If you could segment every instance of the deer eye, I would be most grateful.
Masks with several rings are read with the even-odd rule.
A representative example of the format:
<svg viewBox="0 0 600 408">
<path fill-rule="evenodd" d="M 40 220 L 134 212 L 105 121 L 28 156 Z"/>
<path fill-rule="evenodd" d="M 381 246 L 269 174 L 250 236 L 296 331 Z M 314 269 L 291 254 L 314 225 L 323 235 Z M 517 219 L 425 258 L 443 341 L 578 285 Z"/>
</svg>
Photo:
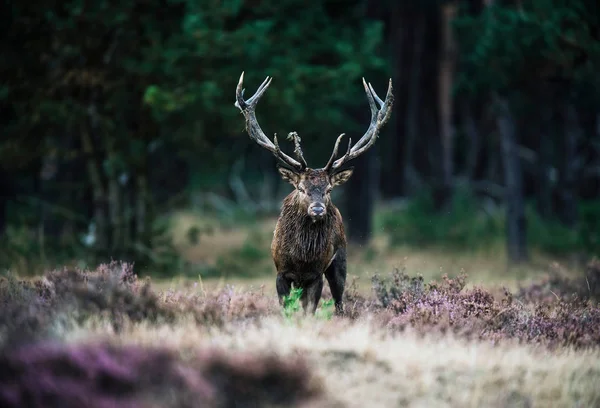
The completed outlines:
<svg viewBox="0 0 600 408">
<path fill-rule="evenodd" d="M 328 186 L 325 190 L 326 193 L 330 193 L 332 189 L 332 186 Z"/>
</svg>

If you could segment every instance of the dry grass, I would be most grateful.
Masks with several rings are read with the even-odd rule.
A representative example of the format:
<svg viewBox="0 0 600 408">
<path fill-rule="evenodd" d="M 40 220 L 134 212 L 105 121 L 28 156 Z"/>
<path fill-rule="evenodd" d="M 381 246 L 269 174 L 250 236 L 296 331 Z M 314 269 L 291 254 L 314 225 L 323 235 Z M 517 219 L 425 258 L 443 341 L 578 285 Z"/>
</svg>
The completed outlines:
<svg viewBox="0 0 600 408">
<path fill-rule="evenodd" d="M 347 407 L 377 406 L 382 407 L 406 406 L 411 407 L 492 407 L 515 406 L 540 407 L 591 407 L 600 405 L 600 354 L 599 350 L 578 352 L 570 349 L 550 352 L 528 346 L 510 345 L 494 346 L 480 342 L 467 342 L 449 336 L 421 338 L 409 332 L 394 336 L 366 321 L 357 322 L 323 321 L 309 319 L 292 324 L 271 317 L 262 319 L 255 325 L 231 324 L 219 329 L 198 326 L 191 322 L 170 326 L 134 325 L 130 331 L 118 334 L 112 333 L 110 326 L 101 324 L 70 334 L 69 341 L 104 338 L 119 345 L 167 346 L 177 350 L 188 350 L 203 345 L 225 350 L 258 353 L 275 353 L 285 359 L 300 355 L 307 357 L 320 377 L 330 398 Z"/>
<path fill-rule="evenodd" d="M 131 379 L 149 373 L 146 384 L 131 385 L 139 406 L 181 406 L 178 397 L 195 405 L 206 390 L 184 384 L 205 384 L 221 398 L 233 398 L 237 403 L 215 403 L 214 407 L 255 406 L 259 400 L 246 397 L 254 392 L 267 393 L 266 399 L 296 392 L 299 397 L 261 406 L 356 407 L 595 407 L 600 406 L 600 342 L 598 298 L 600 291 L 600 263 L 592 263 L 585 274 L 573 268 L 548 268 L 551 260 L 538 256 L 525 268 L 506 270 L 503 251 L 462 253 L 390 247 L 384 234 L 377 234 L 368 246 L 349 248 L 349 283 L 358 276 L 358 291 L 347 290 L 347 310 L 354 310 L 347 318 L 283 318 L 277 303 L 269 247 L 275 219 L 262 220 L 243 228 L 229 229 L 218 222 L 183 213 L 174 216 L 173 233 L 177 247 L 189 262 L 213 266 L 251 241 L 264 256 L 257 264 L 270 265 L 271 273 L 247 279 L 235 278 L 198 279 L 178 278 L 149 283 L 138 281 L 129 265 L 104 265 L 93 271 L 68 270 L 46 273 L 42 281 L 0 281 L 0 340 L 18 349 L 26 338 L 46 369 L 44 380 L 53 387 L 56 382 L 89 398 L 87 389 L 98 391 L 97 402 L 83 405 L 99 408 L 102 398 L 121 398 L 121 370 L 129 363 L 104 365 L 121 357 L 133 359 L 129 367 Z M 454 281 L 437 283 L 429 293 L 412 286 L 412 280 L 392 280 L 395 290 L 384 293 L 371 278 L 374 274 L 387 276 L 395 268 L 405 268 L 412 278 L 420 273 L 426 282 L 447 273 L 453 277 L 464 271 L 469 275 L 466 288 Z M 185 236 L 190 226 L 211 227 L 211 233 L 192 246 Z M 10 360 L 13 351 L 8 348 L 2 357 L 35 372 L 38 362 L 30 360 L 27 351 L 21 350 L 22 359 Z M 105 390 L 97 387 L 106 381 L 88 374 L 96 369 L 114 376 L 114 385 Z M 44 343 L 49 337 L 61 343 L 53 360 L 44 356 Z M 32 383 L 29 376 L 16 385 L 40 393 L 47 392 L 40 381 Z M 81 379 L 64 379 L 63 365 L 89 373 Z M 15 392 L 14 378 L 0 375 L 0 406 L 5 396 L 2 385 Z M 243 379 L 241 387 L 224 379 L 229 374 Z M 511 289 L 511 303 L 506 301 L 501 285 Z M 585 302 L 570 299 L 574 293 L 592 298 Z M 13 334 L 16 341 L 6 342 L 2 331 Z M 550 269 L 561 273 L 541 279 Z M 103 357 L 88 363 L 84 355 Z M 220 366 L 216 377 L 207 366 Z M 158 381 L 167 392 L 157 391 L 154 380 Z M 162 402 L 155 397 L 177 396 Z M 74 406 L 62 396 L 63 406 Z M 172 367 L 163 373 L 164 363 Z M 577 279 L 563 280 L 578 273 Z"/>
<path fill-rule="evenodd" d="M 496 248 L 486 251 L 462 252 L 391 246 L 387 235 L 376 231 L 370 243 L 364 246 L 350 246 L 348 258 L 348 275 L 350 280 L 357 278 L 358 291 L 365 295 L 371 293 L 370 278 L 376 274 L 384 274 L 396 268 L 405 268 L 415 274 L 421 274 L 426 280 L 437 279 L 445 273 L 456 275 L 463 271 L 469 275 L 469 285 L 491 285 L 504 286 L 510 289 L 516 289 L 519 284 L 534 280 L 545 273 L 554 259 L 534 252 L 528 264 L 519 267 L 507 268 L 504 248 Z M 206 290 L 218 290 L 229 284 L 241 288 L 255 288 L 263 286 L 267 292 L 275 289 L 274 277 L 276 272 L 270 257 L 270 247 L 273 231 L 277 218 L 273 217 L 258 220 L 249 225 L 233 228 L 224 226 L 218 219 L 202 217 L 191 212 L 180 212 L 172 216 L 172 235 L 175 243 L 183 258 L 192 263 L 210 266 L 215 266 L 219 258 L 227 258 L 250 241 L 264 257 L 254 267 L 268 273 L 247 278 L 234 276 L 201 278 Z M 176 278 L 155 282 L 160 288 L 179 287 L 189 287 L 196 279 Z M 198 243 L 192 245 L 186 238 L 187 232 L 192 226 L 210 230 L 209 234 L 201 236 Z M 573 272 L 573 268 L 566 267 L 567 272 Z"/>
<path fill-rule="evenodd" d="M 272 234 L 276 219 L 262 220 L 253 225 L 236 228 L 229 227 L 215 218 L 202 217 L 189 212 L 177 212 L 170 217 L 171 229 L 174 244 L 189 262 L 197 263 L 214 264 L 220 256 L 227 255 L 233 250 L 242 246 L 246 241 L 252 237 L 252 232 L 268 238 Z M 198 244 L 191 244 L 187 238 L 188 229 L 195 227 L 202 231 Z M 264 248 L 268 251 L 270 246 L 263 243 Z"/>
<path fill-rule="evenodd" d="M 110 263 L 91 271 L 71 270 L 51 271 L 36 283 L 8 279 L 0 282 L 0 361 L 9 371 L 0 375 L 0 404 L 15 408 L 36 395 L 32 407 L 48 406 L 49 397 L 62 406 L 87 406 L 91 407 L 120 406 L 128 400 L 132 407 L 164 406 L 169 407 L 196 406 L 203 397 L 209 407 L 268 406 L 350 407 L 505 407 L 600 407 L 600 309 L 600 261 L 590 262 L 584 279 L 565 280 L 557 275 L 527 287 L 515 295 L 509 293 L 510 303 L 483 289 L 465 290 L 463 278 L 447 279 L 424 286 L 421 280 L 402 274 L 384 284 L 374 282 L 377 298 L 365 299 L 349 290 L 346 301 L 347 311 L 357 304 L 358 312 L 343 318 L 283 318 L 274 293 L 226 289 L 217 292 L 198 285 L 187 290 L 157 292 L 149 282 L 139 282 L 129 264 Z M 574 292 L 589 297 L 572 299 Z"/>
</svg>

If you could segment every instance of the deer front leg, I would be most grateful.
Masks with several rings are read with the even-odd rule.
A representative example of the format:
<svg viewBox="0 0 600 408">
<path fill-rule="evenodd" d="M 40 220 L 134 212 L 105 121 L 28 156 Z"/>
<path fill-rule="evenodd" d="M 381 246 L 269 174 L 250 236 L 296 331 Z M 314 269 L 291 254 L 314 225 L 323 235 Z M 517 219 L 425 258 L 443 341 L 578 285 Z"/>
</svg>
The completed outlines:
<svg viewBox="0 0 600 408">
<path fill-rule="evenodd" d="M 291 287 L 292 281 L 284 276 L 284 275 L 278 272 L 276 280 L 276 288 L 278 295 L 280 305 L 283 306 L 284 296 L 289 296 L 291 291 Z"/>
<path fill-rule="evenodd" d="M 325 272 L 326 278 L 329 284 L 331 293 L 335 303 L 335 315 L 343 315 L 343 296 L 347 272 L 346 265 L 346 248 L 341 248 L 336 252 L 335 258 Z"/>
<path fill-rule="evenodd" d="M 323 284 L 323 279 L 321 274 L 320 276 L 312 281 L 306 285 L 301 296 L 301 300 L 305 315 L 309 313 L 314 315 L 322 294 Z"/>
</svg>

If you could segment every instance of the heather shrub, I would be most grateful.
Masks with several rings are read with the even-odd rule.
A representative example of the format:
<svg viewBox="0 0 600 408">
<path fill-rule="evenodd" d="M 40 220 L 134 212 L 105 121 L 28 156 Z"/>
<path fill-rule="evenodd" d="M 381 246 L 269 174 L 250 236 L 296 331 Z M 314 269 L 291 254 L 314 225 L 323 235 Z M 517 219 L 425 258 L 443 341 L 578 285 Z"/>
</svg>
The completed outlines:
<svg viewBox="0 0 600 408">
<path fill-rule="evenodd" d="M 42 285 L 44 289 L 40 295 L 53 297 L 57 301 L 69 306 L 69 311 L 81 321 L 86 319 L 91 315 L 102 315 L 110 319 L 115 330 L 120 330 L 125 319 L 135 322 L 144 321 L 156 322 L 160 319 L 171 320 L 175 317 L 173 312 L 164 306 L 157 295 L 151 290 L 150 281 L 140 283 L 134 272 L 132 264 L 112 262 L 108 264 L 101 264 L 95 271 L 85 271 L 69 269 L 47 273 Z"/>
<path fill-rule="evenodd" d="M 288 406 L 297 406 L 301 403 L 319 397 L 323 391 L 319 383 L 313 379 L 307 363 L 301 357 L 288 357 L 284 360 L 274 355 L 261 356 L 241 355 L 230 356 L 229 353 L 219 352 L 215 354 L 205 352 L 202 367 L 204 375 L 215 390 L 217 406 L 224 407 Z"/>
<path fill-rule="evenodd" d="M 348 284 L 344 293 L 343 301 L 344 303 L 344 316 L 349 319 L 354 320 L 376 308 L 376 301 L 372 299 L 369 299 L 359 293 L 357 283 L 358 278 L 354 277 L 352 281 Z M 325 285 L 329 297 L 325 299 L 331 298 L 331 293 L 328 285 Z"/>
<path fill-rule="evenodd" d="M 552 304 L 528 304 L 518 300 L 506 289 L 501 299 L 496 299 L 489 291 L 479 288 L 464 290 L 467 275 L 460 275 L 453 279 L 444 276 L 441 281 L 424 284 L 421 277 L 410 277 L 403 271 L 395 270 L 389 283 L 378 277 L 374 277 L 373 285 L 380 307 L 387 312 L 384 322 L 393 331 L 413 330 L 420 334 L 441 333 L 450 332 L 468 339 L 489 340 L 496 342 L 505 340 L 541 344 L 549 347 L 570 346 L 577 348 L 594 347 L 600 345 L 600 309 L 595 301 L 576 298 L 569 300 L 558 300 Z"/>
<path fill-rule="evenodd" d="M 553 302 L 560 299 L 571 300 L 581 299 L 584 300 L 588 299 L 600 301 L 600 259 L 594 258 L 587 264 L 583 274 L 575 277 L 569 276 L 564 272 L 558 264 L 553 264 L 548 274 L 543 278 L 538 281 L 528 285 L 520 287 L 517 293 L 517 297 L 523 301 L 533 303 L 544 302 Z"/>
<path fill-rule="evenodd" d="M 59 307 L 47 297 L 39 295 L 39 291 L 43 289 L 40 281 L 34 284 L 19 281 L 11 275 L 0 279 L 0 346 L 5 343 L 19 342 L 28 339 L 34 339 L 39 336 L 47 334 L 53 316 L 59 315 Z"/>
<path fill-rule="evenodd" d="M 597 302 L 600 277 L 600 261 L 594 260 L 588 264 L 585 275 L 579 278 L 568 278 L 554 271 L 546 278 L 522 288 L 514 294 L 507 291 L 497 294 L 481 288 L 466 289 L 466 274 L 451 278 L 445 275 L 438 281 L 425 282 L 422 276 L 410 276 L 403 270 L 395 270 L 389 279 L 372 277 L 373 298 L 366 298 L 358 293 L 355 281 L 349 283 L 344 295 L 345 319 L 353 320 L 369 316 L 394 331 L 410 329 L 422 334 L 450 332 L 468 339 L 502 341 L 506 340 L 544 344 L 550 347 L 567 346 L 588 347 L 600 344 L 600 314 Z M 59 335 L 63 332 L 94 317 L 108 322 L 115 331 L 123 330 L 129 322 L 160 323 L 175 323 L 183 317 L 191 317 L 197 325 L 220 327 L 239 322 L 256 322 L 266 316 L 292 315 L 299 299 L 295 299 L 282 311 L 275 295 L 264 294 L 262 290 L 238 291 L 232 286 L 206 293 L 195 288 L 189 291 L 171 290 L 155 293 L 148 281 L 139 282 L 130 265 L 113 262 L 91 271 L 68 269 L 49 272 L 42 279 L 34 281 L 19 281 L 12 277 L 3 278 L 0 283 L 0 346 L 29 342 Z M 318 317 L 330 320 L 332 299 L 329 289 L 325 284 Z"/>
<path fill-rule="evenodd" d="M 175 316 L 172 310 L 165 306 L 151 289 L 149 281 L 140 284 L 130 264 L 113 262 L 99 266 L 94 272 L 67 268 L 49 272 L 43 278 L 33 281 L 20 281 L 10 275 L 0 280 L 0 343 L 31 341 L 52 335 L 56 330 L 75 324 L 80 324 L 93 316 L 101 316 L 107 318 L 115 330 L 121 330 L 126 321 L 138 322 L 143 320 L 151 322 L 172 321 Z"/>
<path fill-rule="evenodd" d="M 239 292 L 229 285 L 221 290 L 208 293 L 188 292 L 168 290 L 161 294 L 165 307 L 174 312 L 179 316 L 188 315 L 192 316 L 198 324 L 221 327 L 230 322 L 259 319 L 259 317 L 271 315 L 279 312 L 279 306 L 274 298 L 264 295 L 263 290 Z"/>
<path fill-rule="evenodd" d="M 105 344 L 64 345 L 42 343 L 34 345 L 23 346 L 3 352 L 0 356 L 0 406 L 8 408 L 15 407 L 87 407 L 92 408 L 133 407 L 213 407 L 294 406 L 321 396 L 322 391 L 313 379 L 307 365 L 299 358 L 285 360 L 272 356 L 231 355 L 211 350 L 193 353 L 182 358 L 175 351 L 153 348 L 149 349 L 131 346 L 118 347 Z"/>
<path fill-rule="evenodd" d="M 27 341 L 52 336 L 55 329 L 67 329 L 73 325 L 82 324 L 94 316 L 109 322 L 114 331 L 121 331 L 127 323 L 145 322 L 152 323 L 169 322 L 174 323 L 179 317 L 192 316 L 199 325 L 223 326 L 227 322 L 253 320 L 280 312 L 276 299 L 265 295 L 262 290 L 238 292 L 230 285 L 221 290 L 208 293 L 177 291 L 154 292 L 149 281 L 139 282 L 130 264 L 111 262 L 92 271 L 66 269 L 48 272 L 43 278 L 33 281 L 20 281 L 10 276 L 0 280 L 0 342 Z"/>
</svg>

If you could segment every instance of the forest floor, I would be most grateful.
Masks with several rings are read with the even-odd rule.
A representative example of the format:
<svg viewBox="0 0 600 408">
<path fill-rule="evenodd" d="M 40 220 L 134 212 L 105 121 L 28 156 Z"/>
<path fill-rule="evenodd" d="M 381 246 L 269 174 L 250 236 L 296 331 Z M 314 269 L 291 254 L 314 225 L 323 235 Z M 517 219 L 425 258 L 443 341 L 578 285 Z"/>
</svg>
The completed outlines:
<svg viewBox="0 0 600 408">
<path fill-rule="evenodd" d="M 479 285 L 499 287 L 503 286 L 512 290 L 545 276 L 550 268 L 560 267 L 562 273 L 576 276 L 585 265 L 575 262 L 563 262 L 533 251 L 529 263 L 508 268 L 504 247 L 495 247 L 484 250 L 464 251 L 446 250 L 442 248 L 416 248 L 412 246 L 392 246 L 388 235 L 382 231 L 375 231 L 374 236 L 367 245 L 348 245 L 348 281 L 355 279 L 358 291 L 366 296 L 372 292 L 371 278 L 375 275 L 388 275 L 395 269 L 403 269 L 413 275 L 421 274 L 426 280 L 439 279 L 443 274 L 456 275 L 464 272 L 469 276 L 467 287 Z M 201 279 L 204 286 L 210 289 L 220 289 L 227 285 L 248 289 L 262 287 L 268 292 L 275 293 L 275 268 L 271 259 L 270 246 L 277 217 L 264 218 L 243 226 L 230 227 L 213 218 L 200 217 L 192 213 L 180 212 L 171 218 L 171 231 L 177 250 L 191 264 L 204 266 L 208 273 L 199 273 L 190 277 L 183 276 L 155 281 L 159 287 L 187 287 Z M 187 238 L 189 227 L 196 227 L 206 232 L 192 245 Z"/>
<path fill-rule="evenodd" d="M 190 262 L 203 265 L 212 273 L 226 266 L 247 268 L 248 274 L 221 278 L 206 276 L 144 281 L 130 265 L 115 262 L 90 270 L 68 269 L 48 272 L 40 278 L 21 282 L 13 278 L 0 278 L 0 365 L 10 368 L 9 377 L 0 376 L 0 406 L 47 406 L 50 400 L 61 406 L 194 407 L 291 407 L 405 407 L 600 407 L 600 262 L 594 260 L 583 266 L 564 267 L 536 254 L 530 265 L 508 270 L 499 251 L 466 254 L 390 247 L 381 233 L 369 245 L 350 250 L 348 287 L 345 296 L 346 316 L 334 316 L 327 285 L 316 317 L 303 317 L 294 297 L 284 311 L 277 304 L 269 248 L 274 220 L 268 219 L 243 230 L 215 226 L 194 245 L 185 240 L 187 226 L 203 222 L 188 214 L 179 214 L 173 226 L 178 247 Z M 239 263 L 223 263 L 237 255 Z"/>
</svg>

